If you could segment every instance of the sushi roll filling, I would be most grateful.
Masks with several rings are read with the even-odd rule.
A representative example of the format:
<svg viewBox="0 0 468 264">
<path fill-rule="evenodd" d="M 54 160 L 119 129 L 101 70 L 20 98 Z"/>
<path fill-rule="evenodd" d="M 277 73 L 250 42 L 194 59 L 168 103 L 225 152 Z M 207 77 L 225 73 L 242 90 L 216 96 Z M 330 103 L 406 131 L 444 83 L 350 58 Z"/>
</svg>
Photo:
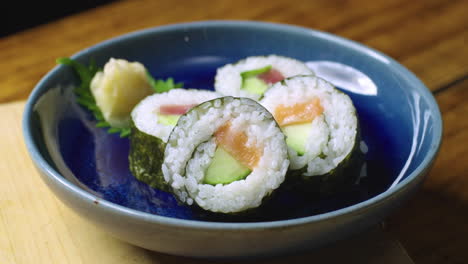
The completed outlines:
<svg viewBox="0 0 468 264">
<path fill-rule="evenodd" d="M 237 160 L 231 155 L 222 147 L 217 147 L 212 160 L 205 173 L 203 180 L 203 184 L 217 185 L 218 184 L 229 184 L 235 181 L 241 180 L 246 178 L 252 171 Z"/>
<path fill-rule="evenodd" d="M 175 126 L 180 116 L 184 114 L 193 107 L 197 105 L 197 104 L 178 105 L 174 104 L 170 104 L 166 105 L 161 105 L 156 111 L 156 112 L 158 116 L 159 117 L 157 122 L 162 125 Z"/>
<path fill-rule="evenodd" d="M 276 107 L 275 111 L 274 116 L 276 120 L 281 127 L 288 125 L 296 124 L 300 124 L 308 122 L 312 122 L 316 117 L 322 114 L 324 110 L 319 98 L 315 97 L 303 103 L 297 103 L 293 105 L 285 105 L 281 104 Z"/>
<path fill-rule="evenodd" d="M 204 179 L 204 183 L 215 185 L 218 184 L 228 184 L 235 181 L 243 179 L 249 175 L 252 170 L 256 167 L 263 153 L 262 153 L 261 149 L 256 147 L 255 144 L 249 144 L 246 132 L 234 130 L 230 122 L 226 122 L 225 124 L 218 128 L 214 135 L 217 147 L 212 162 L 208 167 Z"/>
<path fill-rule="evenodd" d="M 253 144 L 248 142 L 248 138 L 245 132 L 241 131 L 237 131 L 233 129 L 230 122 L 228 122 L 216 130 L 215 137 L 218 146 L 221 146 L 225 148 L 227 152 L 236 157 L 244 165 L 251 169 L 255 168 L 263 153 Z"/>
<path fill-rule="evenodd" d="M 271 65 L 267 65 L 267 66 L 253 70 L 245 71 L 241 73 L 242 83 L 241 89 L 256 95 L 262 95 L 268 89 L 269 85 L 273 84 L 280 81 L 284 79 L 284 76 L 278 70 L 274 69 Z"/>
<path fill-rule="evenodd" d="M 281 104 L 276 107 L 274 113 L 275 120 L 277 121 L 286 137 L 286 141 L 287 145 L 296 151 L 299 156 L 303 156 L 306 151 L 306 145 L 312 126 L 312 121 L 323 114 L 324 110 L 319 98 L 315 97 L 307 101 L 290 105 L 285 105 Z"/>
</svg>

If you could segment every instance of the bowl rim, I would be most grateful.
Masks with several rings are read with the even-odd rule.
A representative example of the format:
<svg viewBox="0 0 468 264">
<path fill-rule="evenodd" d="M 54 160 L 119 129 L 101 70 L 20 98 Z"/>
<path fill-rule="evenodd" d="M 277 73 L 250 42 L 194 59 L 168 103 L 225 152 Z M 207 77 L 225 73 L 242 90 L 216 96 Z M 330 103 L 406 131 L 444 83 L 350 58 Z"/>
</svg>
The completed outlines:
<svg viewBox="0 0 468 264">
<path fill-rule="evenodd" d="M 258 222 L 217 222 L 183 219 L 152 214 L 122 206 L 102 199 L 84 190 L 62 176 L 42 157 L 33 138 L 31 130 L 31 118 L 34 106 L 43 91 L 47 90 L 46 83 L 65 66 L 60 65 L 56 66 L 43 77 L 34 88 L 26 103 L 23 114 L 23 134 L 26 146 L 30 156 L 38 169 L 57 186 L 70 192 L 83 201 L 92 204 L 98 200 L 103 209 L 124 216 L 155 224 L 184 228 L 192 228 L 210 230 L 242 230 L 271 229 L 302 225 L 322 221 L 343 215 L 357 214 L 371 207 L 377 206 L 405 190 L 408 185 L 417 178 L 423 176 L 424 172 L 432 164 L 441 145 L 442 133 L 442 120 L 440 110 L 431 92 L 412 72 L 390 57 L 378 51 L 357 42 L 329 33 L 301 26 L 268 22 L 233 20 L 208 20 L 203 21 L 178 23 L 142 29 L 111 38 L 84 49 L 74 54 L 71 58 L 76 59 L 94 50 L 136 37 L 173 31 L 186 30 L 204 27 L 248 27 L 261 30 L 275 30 L 292 32 L 309 35 L 343 45 L 354 49 L 358 52 L 365 53 L 385 63 L 390 65 L 403 74 L 429 105 L 430 109 L 434 115 L 434 135 L 430 147 L 423 160 L 408 176 L 394 187 L 364 201 L 336 210 L 320 214 L 297 218 L 282 220 Z"/>
</svg>

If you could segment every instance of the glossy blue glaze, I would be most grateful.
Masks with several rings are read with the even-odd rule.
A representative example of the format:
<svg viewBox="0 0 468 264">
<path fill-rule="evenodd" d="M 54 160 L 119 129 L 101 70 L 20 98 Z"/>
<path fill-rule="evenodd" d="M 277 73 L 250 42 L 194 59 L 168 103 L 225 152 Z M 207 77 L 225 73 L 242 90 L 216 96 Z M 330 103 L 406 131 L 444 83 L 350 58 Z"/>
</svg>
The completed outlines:
<svg viewBox="0 0 468 264">
<path fill-rule="evenodd" d="M 297 27 L 264 23 L 213 21 L 167 26 L 134 33 L 99 44 L 72 57 L 86 64 L 92 57 L 101 66 L 112 56 L 142 62 L 155 77 L 172 77 L 189 88 L 212 89 L 214 75 L 217 67 L 251 55 L 274 54 L 292 57 L 304 61 L 328 60 L 354 67 L 369 77 L 378 86 L 376 95 L 363 95 L 347 91 L 356 106 L 361 124 L 363 138 L 370 150 L 367 155 L 368 175 L 359 187 L 349 192 L 312 203 L 304 201 L 292 194 L 284 194 L 275 198 L 276 210 L 271 210 L 258 219 L 247 219 L 251 223 L 208 223 L 217 219 L 178 204 L 172 195 L 150 188 L 134 179 L 128 169 L 128 141 L 94 127 L 92 116 L 75 104 L 70 88 L 78 82 L 71 69 L 63 66 L 54 68 L 37 86 L 28 100 L 24 117 L 24 134 L 29 151 L 44 179 L 63 201 L 89 219 L 120 238 L 140 246 L 173 254 L 197 256 L 237 256 L 254 255 L 293 250 L 305 244 L 315 246 L 341 238 L 347 234 L 361 229 L 379 221 L 411 193 L 420 184 L 440 145 L 441 133 L 441 120 L 438 108 L 431 94 L 420 81 L 398 63 L 384 55 L 353 42 L 320 32 Z M 185 230 L 185 235 L 200 242 L 223 233 L 225 238 L 220 244 L 217 252 L 189 247 L 175 237 L 180 230 Z M 271 241 L 256 249 L 240 245 L 242 239 L 248 238 L 263 242 L 264 237 L 271 237 Z M 289 235 L 298 237 L 285 239 L 281 229 L 289 229 Z M 397 177 L 400 182 L 388 190 Z M 159 232 L 160 236 L 148 236 L 152 232 Z M 123 223 L 134 231 L 122 228 Z M 292 214 L 290 207 L 297 208 Z"/>
</svg>

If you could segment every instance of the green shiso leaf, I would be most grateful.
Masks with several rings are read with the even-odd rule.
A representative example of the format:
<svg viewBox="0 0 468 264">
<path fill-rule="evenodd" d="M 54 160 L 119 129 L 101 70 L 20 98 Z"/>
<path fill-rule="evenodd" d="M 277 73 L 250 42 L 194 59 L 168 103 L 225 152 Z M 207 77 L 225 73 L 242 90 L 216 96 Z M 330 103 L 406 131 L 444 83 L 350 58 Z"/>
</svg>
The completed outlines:
<svg viewBox="0 0 468 264">
<path fill-rule="evenodd" d="M 112 127 L 108 129 L 107 132 L 111 134 L 118 133 L 122 132 L 121 131 L 121 128 Z"/>
<path fill-rule="evenodd" d="M 183 87 L 183 83 L 179 82 L 180 83 L 175 83 L 173 79 L 169 78 L 165 80 L 157 80 L 153 78 L 149 72 L 147 72 L 147 76 L 150 84 L 155 93 L 161 93 L 166 92 L 172 89 L 178 88 L 182 88 Z"/>
<path fill-rule="evenodd" d="M 75 88 L 74 91 L 77 103 L 89 110 L 97 120 L 96 127 L 103 128 L 110 128 L 106 131 L 111 134 L 118 133 L 121 138 L 128 137 L 131 131 L 130 127 L 119 128 L 117 127 L 113 127 L 106 121 L 93 96 L 90 89 L 90 85 L 93 78 L 97 72 L 102 71 L 102 69 L 97 66 L 95 60 L 90 60 L 90 62 L 87 66 L 67 57 L 63 57 L 56 60 L 57 63 L 72 67 L 80 79 L 80 86 Z M 147 74 L 149 82 L 155 93 L 162 93 L 175 88 L 179 88 L 183 87 L 183 83 L 175 83 L 171 77 L 166 80 L 157 80 L 152 77 L 148 71 Z"/>
<path fill-rule="evenodd" d="M 63 64 L 72 67 L 81 79 L 81 84 L 79 88 L 75 89 L 75 92 L 82 94 L 86 94 L 87 91 L 90 92 L 90 85 L 91 81 L 94 76 L 100 69 L 97 68 L 95 62 L 91 61 L 89 66 L 88 67 L 73 60 L 69 58 L 63 57 L 65 58 L 58 58 L 57 61 L 58 64 Z"/>
<path fill-rule="evenodd" d="M 127 137 L 130 135 L 131 130 L 130 126 L 129 128 L 125 128 L 120 131 L 120 135 L 118 135 L 122 138 Z"/>
<path fill-rule="evenodd" d="M 96 127 L 102 128 L 106 127 L 110 127 L 110 124 L 107 122 L 103 121 L 99 121 L 98 123 L 97 121 Z"/>
<path fill-rule="evenodd" d="M 248 71 L 242 72 L 241 75 L 242 79 L 245 79 L 250 77 L 254 77 L 260 74 L 270 71 L 272 67 L 273 66 L 269 65 L 261 68 Z"/>
</svg>

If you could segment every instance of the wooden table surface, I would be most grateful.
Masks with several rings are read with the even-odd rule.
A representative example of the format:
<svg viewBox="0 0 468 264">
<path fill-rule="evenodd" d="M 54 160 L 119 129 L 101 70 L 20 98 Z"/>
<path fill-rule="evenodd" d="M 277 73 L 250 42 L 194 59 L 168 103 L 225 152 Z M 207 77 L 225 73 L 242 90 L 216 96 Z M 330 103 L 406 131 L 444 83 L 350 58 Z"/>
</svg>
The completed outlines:
<svg viewBox="0 0 468 264">
<path fill-rule="evenodd" d="M 468 12 L 468 1 L 450 1 L 438 0 L 416 1 L 398 0 L 376 1 L 367 0 L 353 1 L 338 0 L 294 1 L 279 0 L 257 1 L 238 0 L 198 1 L 162 0 L 156 1 L 143 0 L 139 1 L 120 1 L 91 10 L 0 39 L 0 103 L 25 100 L 34 86 L 54 65 L 56 57 L 69 56 L 82 49 L 106 39 L 139 29 L 173 23 L 214 19 L 235 19 L 265 21 L 293 24 L 325 31 L 360 42 L 391 56 L 415 73 L 433 93 L 440 107 L 444 121 L 444 138 L 440 153 L 422 189 L 409 201 L 386 220 L 387 230 L 399 240 L 416 263 L 468 263 L 468 131 Z"/>
</svg>

